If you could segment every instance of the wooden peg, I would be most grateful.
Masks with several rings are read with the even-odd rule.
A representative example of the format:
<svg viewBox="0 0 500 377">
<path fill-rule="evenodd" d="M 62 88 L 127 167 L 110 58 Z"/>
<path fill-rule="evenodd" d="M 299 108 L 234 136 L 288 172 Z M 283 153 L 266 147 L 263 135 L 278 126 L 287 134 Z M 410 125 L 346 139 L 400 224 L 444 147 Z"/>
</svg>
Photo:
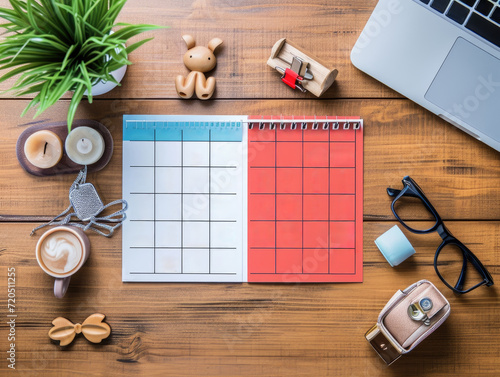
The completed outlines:
<svg viewBox="0 0 500 377">
<path fill-rule="evenodd" d="M 272 49 L 271 54 L 267 62 L 268 65 L 282 74 L 287 69 L 291 69 L 300 76 L 300 85 L 295 85 L 299 88 L 301 87 L 312 93 L 319 98 L 333 83 L 338 73 L 338 69 L 331 69 L 326 67 L 326 63 L 321 60 L 310 53 L 298 47 L 286 38 L 282 38 L 275 43 Z M 301 61 L 300 68 L 295 71 L 294 62 Z"/>
</svg>

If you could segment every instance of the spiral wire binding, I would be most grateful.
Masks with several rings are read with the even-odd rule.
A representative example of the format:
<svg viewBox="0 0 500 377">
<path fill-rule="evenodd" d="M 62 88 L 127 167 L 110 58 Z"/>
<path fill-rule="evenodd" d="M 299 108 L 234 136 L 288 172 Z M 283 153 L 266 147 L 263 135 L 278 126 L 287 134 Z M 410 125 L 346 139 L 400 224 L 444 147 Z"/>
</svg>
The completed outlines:
<svg viewBox="0 0 500 377">
<path fill-rule="evenodd" d="M 313 130 L 329 130 L 350 129 L 357 130 L 363 127 L 363 120 L 359 119 L 348 119 L 336 118 L 331 120 L 327 118 L 318 120 L 315 116 L 314 119 L 306 119 L 298 121 L 293 118 L 288 119 L 281 117 L 279 120 L 279 130 L 285 130 L 289 126 L 290 130 L 294 130 L 298 128 L 298 123 L 300 123 L 300 130 L 307 130 L 309 123 Z M 276 130 L 277 120 L 272 117 L 268 119 L 261 118 L 260 120 L 246 122 L 250 130 L 257 126 L 259 130 L 265 130 L 267 124 L 270 131 L 271 130 Z"/>
<path fill-rule="evenodd" d="M 208 129 L 211 127 L 230 129 L 240 128 L 244 122 L 237 121 L 233 121 L 195 122 L 173 121 L 157 121 L 153 120 L 149 121 L 131 120 L 127 120 L 125 123 L 125 129 L 129 129 L 129 124 L 133 124 L 133 129 L 178 129 L 182 128 L 195 129 Z"/>
<path fill-rule="evenodd" d="M 212 126 L 219 128 L 229 129 L 233 129 L 241 127 L 243 122 L 248 124 L 248 129 L 252 129 L 257 126 L 259 130 L 265 130 L 267 125 L 270 130 L 275 130 L 279 124 L 279 130 L 284 130 L 288 127 L 292 130 L 296 130 L 300 122 L 300 130 L 307 130 L 309 123 L 313 130 L 329 130 L 337 130 L 341 128 L 347 130 L 351 128 L 355 131 L 363 127 L 363 120 L 359 119 L 344 119 L 340 118 L 330 119 L 327 117 L 317 119 L 315 115 L 314 119 L 310 119 L 296 120 L 294 117 L 290 118 L 281 117 L 277 119 L 272 117 L 269 119 L 262 118 L 256 121 L 240 122 L 231 121 L 223 122 L 187 122 L 188 129 L 206 129 Z M 130 120 L 125 123 L 125 128 L 128 128 L 129 123 L 134 123 L 134 128 L 149 129 L 158 129 L 186 127 L 186 123 L 177 121 L 140 121 Z"/>
</svg>

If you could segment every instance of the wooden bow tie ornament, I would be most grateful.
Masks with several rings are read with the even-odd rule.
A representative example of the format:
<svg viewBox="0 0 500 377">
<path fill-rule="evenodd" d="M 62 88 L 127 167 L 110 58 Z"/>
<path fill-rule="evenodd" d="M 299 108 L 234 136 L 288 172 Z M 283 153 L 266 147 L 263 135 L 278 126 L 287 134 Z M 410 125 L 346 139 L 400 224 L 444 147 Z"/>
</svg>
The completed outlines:
<svg viewBox="0 0 500 377">
<path fill-rule="evenodd" d="M 58 317 L 51 322 L 55 326 L 49 330 L 48 336 L 52 339 L 60 342 L 60 346 L 65 346 L 71 343 L 77 334 L 82 333 L 88 341 L 95 343 L 99 343 L 110 335 L 111 331 L 110 326 L 104 322 L 105 315 L 97 313 L 91 315 L 81 324 L 74 324 L 66 318 Z"/>
</svg>

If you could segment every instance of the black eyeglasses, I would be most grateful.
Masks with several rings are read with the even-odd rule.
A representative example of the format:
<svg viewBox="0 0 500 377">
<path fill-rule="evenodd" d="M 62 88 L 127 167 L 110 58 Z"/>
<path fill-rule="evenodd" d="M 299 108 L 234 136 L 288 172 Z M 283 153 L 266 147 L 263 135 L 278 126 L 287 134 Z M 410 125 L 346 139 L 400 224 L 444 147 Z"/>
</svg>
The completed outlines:
<svg viewBox="0 0 500 377">
<path fill-rule="evenodd" d="M 414 233 L 421 234 L 431 233 L 437 231 L 443 241 L 437 249 L 434 260 L 434 267 L 437 274 L 444 284 L 455 292 L 461 294 L 466 293 L 482 285 L 490 286 L 494 284 L 493 280 L 490 274 L 480 261 L 469 249 L 456 238 L 451 233 L 445 226 L 441 218 L 421 189 L 413 179 L 407 176 L 402 180 L 404 187 L 402 190 L 387 188 L 388 195 L 394 198 L 391 205 L 392 212 L 396 218 L 405 228 Z M 406 217 L 404 211 L 416 207 L 407 205 L 412 201 L 417 201 L 420 207 L 422 203 L 427 211 L 434 217 L 435 221 L 434 225 L 427 229 L 418 229 L 408 224 L 403 218 Z M 470 263 L 475 269 L 467 268 Z M 402 208 L 406 204 L 406 209 Z"/>
</svg>

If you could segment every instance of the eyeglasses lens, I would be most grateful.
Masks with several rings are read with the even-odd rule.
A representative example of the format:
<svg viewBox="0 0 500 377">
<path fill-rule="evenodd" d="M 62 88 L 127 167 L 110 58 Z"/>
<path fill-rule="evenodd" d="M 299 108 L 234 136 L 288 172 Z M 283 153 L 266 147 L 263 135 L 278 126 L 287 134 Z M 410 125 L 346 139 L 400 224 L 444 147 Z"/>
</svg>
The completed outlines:
<svg viewBox="0 0 500 377">
<path fill-rule="evenodd" d="M 452 244 L 448 244 L 442 248 L 437 260 L 437 268 L 439 273 L 442 277 L 451 287 L 455 287 L 462 271 L 464 264 L 464 252 L 456 245 Z M 466 268 L 462 287 L 457 288 L 464 291 L 475 286 L 484 280 L 478 270 L 465 257 L 466 263 Z"/>
<path fill-rule="evenodd" d="M 403 223 L 410 228 L 416 230 L 426 230 L 433 227 L 437 220 L 433 214 L 429 211 L 423 201 L 418 197 L 411 197 L 405 195 L 397 200 L 394 204 L 394 210 Z M 430 220 L 428 221 L 415 221 L 416 219 L 423 220 Z"/>
</svg>

